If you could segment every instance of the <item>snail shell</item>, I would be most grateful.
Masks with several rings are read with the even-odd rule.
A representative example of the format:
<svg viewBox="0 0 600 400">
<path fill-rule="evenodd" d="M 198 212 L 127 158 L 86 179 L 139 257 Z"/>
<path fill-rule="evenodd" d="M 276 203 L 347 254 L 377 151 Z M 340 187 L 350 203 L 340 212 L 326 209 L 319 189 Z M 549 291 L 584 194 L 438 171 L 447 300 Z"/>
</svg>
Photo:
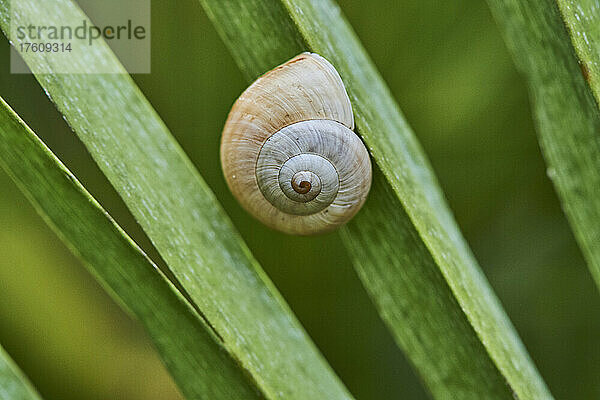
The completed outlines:
<svg viewBox="0 0 600 400">
<path fill-rule="evenodd" d="M 221 160 L 225 177 L 231 191 L 245 209 L 268 226 L 287 233 L 305 235 L 329 231 L 351 219 L 364 203 L 371 185 L 371 165 L 368 153 L 360 138 L 353 132 L 354 122 L 351 104 L 340 76 L 331 64 L 321 56 L 311 53 L 303 53 L 258 78 L 236 101 L 225 124 L 221 145 Z"/>
</svg>

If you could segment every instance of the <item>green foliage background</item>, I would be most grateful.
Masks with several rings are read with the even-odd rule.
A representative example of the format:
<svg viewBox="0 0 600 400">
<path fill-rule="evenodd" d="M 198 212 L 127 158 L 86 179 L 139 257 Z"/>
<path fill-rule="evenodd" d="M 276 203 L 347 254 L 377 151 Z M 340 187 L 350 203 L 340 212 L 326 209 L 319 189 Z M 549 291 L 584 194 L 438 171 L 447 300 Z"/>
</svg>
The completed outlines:
<svg viewBox="0 0 600 400">
<path fill-rule="evenodd" d="M 430 159 L 461 228 L 550 389 L 559 399 L 586 399 L 599 397 L 600 350 L 596 339 L 600 326 L 600 300 L 551 187 L 537 144 L 525 84 L 516 71 L 484 0 L 444 1 L 424 0 L 378 1 L 337 0 L 387 82 Z M 232 198 L 221 175 L 218 154 L 220 131 L 232 103 L 247 85 L 196 0 L 181 0 L 176 3 L 152 1 L 152 74 L 133 77 L 221 201 L 252 250 L 346 385 L 360 399 L 427 398 L 418 380 L 384 328 L 360 284 L 336 234 L 312 238 L 290 237 L 268 230 L 246 214 Z M 7 176 L 0 170 L 0 341 L 46 399 L 179 399 L 176 390 L 139 326 L 118 309 L 38 216 Z M 159 257 L 84 149 L 31 76 L 8 74 L 8 44 L 3 37 L 0 47 L 0 93 L 78 177 L 87 188 L 156 261 Z"/>
</svg>

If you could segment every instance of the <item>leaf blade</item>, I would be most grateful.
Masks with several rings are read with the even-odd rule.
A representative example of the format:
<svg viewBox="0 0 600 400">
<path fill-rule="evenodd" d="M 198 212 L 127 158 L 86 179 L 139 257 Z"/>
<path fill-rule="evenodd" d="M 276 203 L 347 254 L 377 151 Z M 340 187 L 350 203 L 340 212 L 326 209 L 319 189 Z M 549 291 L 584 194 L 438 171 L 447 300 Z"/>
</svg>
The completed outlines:
<svg viewBox="0 0 600 400">
<path fill-rule="evenodd" d="M 189 398 L 208 396 L 212 398 L 260 398 L 255 387 L 239 369 L 235 360 L 231 359 L 211 330 L 151 261 L 83 187 L 71 173 L 51 152 L 0 97 L 0 163 L 33 204 L 38 212 L 78 257 L 83 260 L 89 270 L 124 308 L 137 317 L 149 333 L 161 356 L 183 393 Z"/>
<path fill-rule="evenodd" d="M 562 14 L 563 20 L 569 29 L 571 40 L 580 60 L 580 64 L 584 77 L 588 82 L 591 87 L 597 102 L 600 102 L 600 30 L 599 26 L 600 16 L 600 6 L 596 1 L 590 0 L 555 0 Z"/>
<path fill-rule="evenodd" d="M 0 345 L 0 398 L 4 399 L 19 400 L 41 400 L 40 396 L 33 387 L 27 378 L 10 357 Z"/>
<path fill-rule="evenodd" d="M 503 33 L 517 65 L 528 81 L 538 133 L 538 140 L 548 168 L 548 176 L 552 180 L 564 210 L 596 284 L 600 287 L 600 226 L 597 222 L 600 218 L 600 143 L 598 136 L 600 129 L 600 113 L 585 76 L 598 78 L 596 72 L 585 73 L 580 67 L 576 54 L 562 20 L 557 4 L 550 0 L 539 1 L 487 0 Z M 583 63 L 587 68 L 593 60 L 585 58 Z"/>
<path fill-rule="evenodd" d="M 571 79 L 561 76 L 556 84 L 561 92 L 568 92 L 573 99 L 560 105 L 560 114 L 578 115 L 578 119 L 571 124 L 561 124 L 553 110 L 543 111 L 549 107 L 544 104 L 538 106 L 538 117 L 542 147 L 545 151 L 547 162 L 552 171 L 558 172 L 552 177 L 575 235 L 597 285 L 600 289 L 600 227 L 597 222 L 600 218 L 600 163 L 597 156 L 600 152 L 600 144 L 596 138 L 600 129 L 600 116 L 597 111 L 600 100 L 600 24 L 600 8 L 597 2 L 585 0 L 575 2 L 570 0 L 556 0 L 564 21 L 569 29 L 572 44 L 579 58 L 580 75 L 573 67 L 573 57 L 570 53 L 571 64 L 569 70 Z M 558 131 L 566 128 L 571 129 L 572 137 L 565 148 Z M 586 86 L 583 81 L 587 82 L 596 100 L 595 105 L 591 100 Z M 565 169 L 576 172 L 564 174 Z M 562 93 L 553 97 L 567 97 Z"/>
</svg>

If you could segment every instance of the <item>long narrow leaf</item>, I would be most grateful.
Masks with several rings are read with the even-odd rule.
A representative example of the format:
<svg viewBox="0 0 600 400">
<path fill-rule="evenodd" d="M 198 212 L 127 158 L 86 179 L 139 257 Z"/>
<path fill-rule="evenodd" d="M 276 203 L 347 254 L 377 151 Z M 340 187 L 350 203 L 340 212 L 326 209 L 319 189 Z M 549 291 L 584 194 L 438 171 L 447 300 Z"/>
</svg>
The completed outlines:
<svg viewBox="0 0 600 400">
<path fill-rule="evenodd" d="M 69 171 L 9 107 L 0 97 L 0 164 L 15 181 L 46 221 L 66 243 L 85 263 L 90 270 L 118 301 L 141 321 L 150 335 L 175 380 L 187 398 L 242 399 L 260 398 L 257 389 L 230 356 L 210 328 L 148 258 L 81 185 Z"/>
<path fill-rule="evenodd" d="M 37 74 L 37 78 L 122 198 L 194 303 L 220 338 L 227 350 L 251 376 L 267 398 L 304 399 L 347 399 L 350 395 L 324 360 L 232 226 L 214 196 L 153 109 L 103 41 L 90 46 L 73 39 L 73 47 L 77 47 L 79 56 L 57 58 L 45 53 L 23 53 L 24 59 L 33 70 L 67 71 L 72 64 L 100 63 L 123 73 L 110 75 L 92 74 Z M 47 2 L 20 0 L 16 24 L 27 25 L 28 21 L 43 18 L 50 25 L 77 25 L 87 18 L 71 0 L 58 0 Z M 0 26 L 10 37 L 9 0 L 0 0 Z"/>
<path fill-rule="evenodd" d="M 582 72 L 592 89 L 597 101 L 600 102 L 600 5 L 597 0 L 556 0 L 562 14 L 564 21 L 569 29 L 572 42 L 579 57 Z"/>
<path fill-rule="evenodd" d="M 541 142 L 553 181 L 561 198 L 565 210 L 596 283 L 600 287 L 600 117 L 597 106 L 600 101 L 600 4 L 594 0 L 557 0 L 565 22 L 571 34 L 571 40 L 579 58 L 578 62 L 570 47 L 566 34 L 558 19 L 557 11 L 552 4 L 545 4 L 547 17 L 539 22 L 531 31 L 545 34 L 547 42 L 553 44 L 552 51 L 522 38 L 517 42 L 507 29 L 507 37 L 515 52 L 526 46 L 533 52 L 531 63 L 522 67 L 529 77 L 534 98 Z M 521 20 L 504 18 L 505 13 L 498 16 L 507 25 L 516 25 Z M 528 5 L 528 12 L 537 12 L 541 4 Z M 586 79 L 596 99 L 595 105 L 585 84 Z"/>
<path fill-rule="evenodd" d="M 0 399 L 21 400 L 41 400 L 41 398 L 26 377 L 2 347 L 0 347 Z"/>
<path fill-rule="evenodd" d="M 369 201 L 343 234 L 360 276 L 384 320 L 436 398 L 512 398 L 513 394 L 522 399 L 545 399 L 551 396 L 462 237 L 447 206 L 426 158 L 386 87 L 337 6 L 328 0 L 200 0 L 247 78 L 251 79 L 300 52 L 308 50 L 318 52 L 334 64 L 343 78 L 355 111 L 357 129 L 367 144 L 378 167 Z"/>
<path fill-rule="evenodd" d="M 588 59 L 584 59 L 583 72 L 578 63 L 576 54 L 564 25 L 557 5 L 551 0 L 488 0 L 518 66 L 528 80 L 537 124 L 539 141 L 548 166 L 548 175 L 553 181 L 567 216 L 596 283 L 600 286 L 600 199 L 600 114 L 591 91 L 586 82 Z"/>
</svg>

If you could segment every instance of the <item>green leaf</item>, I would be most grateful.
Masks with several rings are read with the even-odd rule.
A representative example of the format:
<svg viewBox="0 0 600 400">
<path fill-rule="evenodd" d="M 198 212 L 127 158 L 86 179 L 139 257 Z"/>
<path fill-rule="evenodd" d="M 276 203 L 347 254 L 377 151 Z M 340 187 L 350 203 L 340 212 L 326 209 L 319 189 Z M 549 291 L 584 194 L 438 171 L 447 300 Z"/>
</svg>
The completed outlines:
<svg viewBox="0 0 600 400">
<path fill-rule="evenodd" d="M 582 72 L 592 89 L 597 101 L 600 101 L 600 6 L 596 0 L 556 0 L 562 14 L 564 21 L 569 29 L 572 42 L 579 57 Z"/>
<path fill-rule="evenodd" d="M 0 399 L 21 400 L 41 400 L 41 398 L 26 377 L 2 347 L 0 345 Z"/>
<path fill-rule="evenodd" d="M 347 88 L 355 113 L 357 129 L 370 150 L 376 164 L 373 187 L 367 204 L 343 232 L 343 238 L 354 259 L 359 275 L 374 301 L 382 317 L 434 396 L 440 398 L 490 399 L 495 398 L 545 399 L 551 396 L 461 235 L 448 208 L 427 160 L 384 83 L 337 6 L 328 0 L 200 0 L 246 77 L 254 78 L 302 51 L 314 51 L 324 56 L 336 66 Z"/>
<path fill-rule="evenodd" d="M 77 48 L 78 57 L 53 57 L 47 53 L 24 53 L 23 57 L 32 70 L 53 71 L 74 70 L 68 68 L 98 63 L 119 74 L 40 74 L 36 77 L 117 191 L 202 315 L 230 354 L 253 379 L 265 397 L 292 399 L 347 399 L 351 396 L 332 371 L 241 239 L 212 193 L 156 113 L 104 42 L 99 40 L 92 47 L 73 38 L 72 48 Z M 87 18 L 71 0 L 40 2 L 36 0 L 20 0 L 16 24 L 27 26 L 29 20 L 45 20 L 48 24 L 77 26 Z M 0 24 L 5 33 L 10 36 L 9 0 L 0 0 Z"/>
<path fill-rule="evenodd" d="M 597 284 L 600 288 L 600 214 L 600 142 L 599 138 L 600 126 L 600 118 L 597 106 L 600 101 L 600 7 L 597 1 L 583 0 L 576 1 L 566 0 L 557 0 L 565 22 L 571 33 L 571 40 L 579 57 L 580 74 L 575 67 L 575 60 L 566 43 L 556 46 L 562 51 L 547 55 L 546 62 L 555 63 L 561 56 L 560 71 L 551 81 L 538 81 L 532 90 L 546 94 L 550 89 L 553 97 L 544 104 L 536 104 L 541 142 L 557 189 L 578 241 Z M 551 37 L 558 41 L 566 41 L 565 35 L 556 20 L 550 20 L 547 27 L 557 33 Z M 583 80 L 589 84 L 596 100 L 594 105 Z M 530 74 L 533 87 L 536 73 L 531 70 Z M 539 59 L 539 68 L 545 68 Z M 545 90 L 541 86 L 548 86 Z M 567 131 L 569 138 L 565 138 Z"/>
<path fill-rule="evenodd" d="M 142 322 L 182 392 L 187 398 L 242 399 L 260 398 L 256 388 L 241 371 L 236 361 L 229 356 L 221 341 L 153 263 L 116 223 L 67 169 L 10 108 L 0 97 L 0 163 L 48 223 L 105 287 L 124 307 Z"/>
<path fill-rule="evenodd" d="M 600 117 L 597 105 L 584 77 L 597 80 L 597 57 L 580 48 L 585 74 L 581 69 L 575 52 L 557 6 L 552 0 L 488 0 L 518 66 L 528 81 L 537 125 L 540 145 L 548 166 L 548 175 L 554 184 L 564 209 L 596 283 L 600 286 L 600 207 Z M 587 39 L 592 44 L 598 28 L 597 22 L 594 30 L 590 30 Z M 577 11 L 566 7 L 567 2 L 562 2 L 565 15 Z M 594 18 L 595 14 L 589 13 L 585 18 Z M 579 34 L 575 34 L 574 39 L 577 44 Z M 585 2 L 579 2 L 583 8 Z M 578 26 L 585 27 L 587 23 Z"/>
</svg>

